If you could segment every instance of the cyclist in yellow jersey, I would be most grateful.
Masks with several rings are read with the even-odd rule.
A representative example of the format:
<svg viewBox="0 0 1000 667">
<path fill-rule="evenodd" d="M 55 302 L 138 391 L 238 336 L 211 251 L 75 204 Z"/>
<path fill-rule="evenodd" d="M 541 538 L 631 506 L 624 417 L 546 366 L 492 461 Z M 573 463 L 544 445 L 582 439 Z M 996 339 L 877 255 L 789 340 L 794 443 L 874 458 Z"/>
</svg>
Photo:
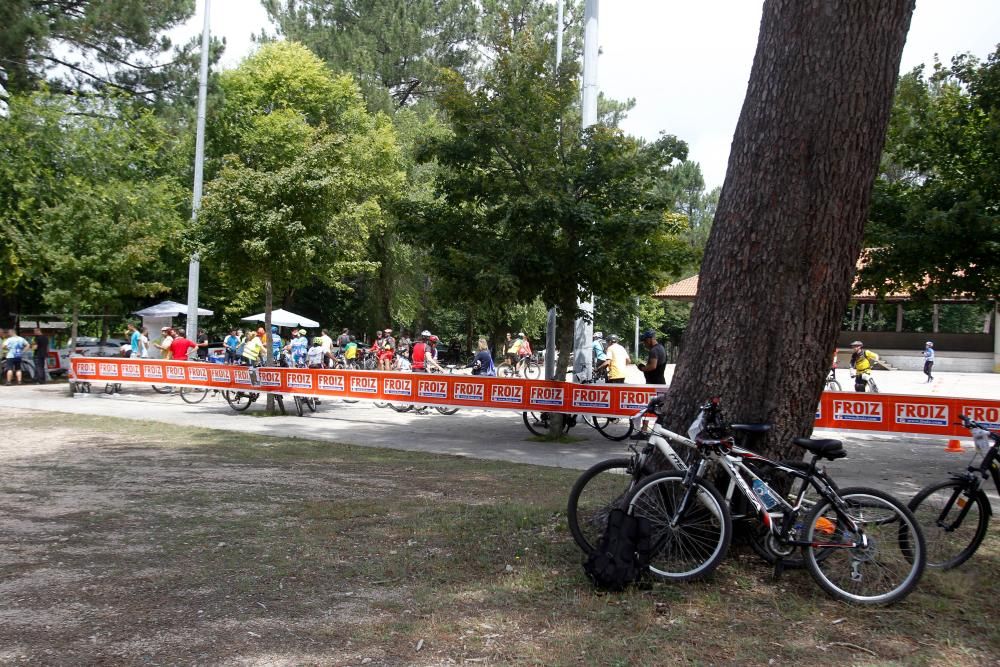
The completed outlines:
<svg viewBox="0 0 1000 667">
<path fill-rule="evenodd" d="M 864 344 L 857 340 L 852 343 L 851 369 L 855 382 L 855 390 L 858 392 L 865 392 L 873 363 L 879 360 L 878 354 L 864 348 Z"/>
</svg>

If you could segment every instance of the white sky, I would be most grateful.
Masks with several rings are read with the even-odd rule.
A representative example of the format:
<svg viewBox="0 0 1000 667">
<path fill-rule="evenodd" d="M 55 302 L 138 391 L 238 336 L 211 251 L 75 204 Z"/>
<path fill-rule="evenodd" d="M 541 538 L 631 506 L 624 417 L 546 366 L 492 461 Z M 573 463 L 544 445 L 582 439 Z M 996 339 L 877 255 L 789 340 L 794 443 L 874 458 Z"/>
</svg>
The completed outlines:
<svg viewBox="0 0 1000 667">
<path fill-rule="evenodd" d="M 606 95 L 619 100 L 635 97 L 637 104 L 622 128 L 629 133 L 654 140 L 661 131 L 676 135 L 690 145 L 689 159 L 700 162 L 709 189 L 723 182 L 732 137 L 743 102 L 758 35 L 762 2 L 751 0 L 605 0 L 600 4 L 599 30 L 602 53 L 598 68 L 599 89 Z M 905 72 L 922 63 L 930 65 L 936 53 L 947 64 L 955 53 L 970 52 L 984 59 L 1000 41 L 1000 0 L 918 0 L 903 56 L 901 70 Z M 227 47 L 221 66 L 234 67 L 254 47 L 249 38 L 267 25 L 267 14 L 256 0 L 212 0 L 211 29 L 214 35 L 226 37 Z M 198 0 L 198 14 L 172 36 L 177 42 L 201 31 L 203 0 Z"/>
</svg>

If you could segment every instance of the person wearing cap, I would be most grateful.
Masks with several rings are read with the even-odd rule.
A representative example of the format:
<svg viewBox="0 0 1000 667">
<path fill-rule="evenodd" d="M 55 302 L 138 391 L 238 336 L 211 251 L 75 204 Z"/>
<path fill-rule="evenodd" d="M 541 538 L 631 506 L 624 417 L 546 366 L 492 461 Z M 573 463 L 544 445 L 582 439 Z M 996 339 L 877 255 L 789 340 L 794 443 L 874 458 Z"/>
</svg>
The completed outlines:
<svg viewBox="0 0 1000 667">
<path fill-rule="evenodd" d="M 594 374 L 596 375 L 609 365 L 609 360 L 606 351 L 604 338 L 602 331 L 597 331 L 593 333 L 592 352 L 592 363 L 594 370 Z"/>
<path fill-rule="evenodd" d="M 308 341 L 305 328 L 292 332 L 294 337 L 289 342 L 283 349 L 290 357 L 290 366 L 300 366 L 304 364 L 306 355 L 308 351 Z"/>
<path fill-rule="evenodd" d="M 862 341 L 858 340 L 852 342 L 851 373 L 855 381 L 855 392 L 866 392 L 868 378 L 872 369 L 872 363 L 880 358 L 877 354 L 869 350 L 865 349 Z"/>
<path fill-rule="evenodd" d="M 927 382 L 933 381 L 932 370 L 935 359 L 935 353 L 932 341 L 926 341 L 923 353 L 924 361 L 923 372 L 927 377 Z"/>
<path fill-rule="evenodd" d="M 246 365 L 255 368 L 261 365 L 265 347 L 258 332 L 263 329 L 256 331 L 250 330 L 247 335 L 247 338 L 243 346 L 242 355 L 242 359 Z M 257 375 L 252 374 L 250 379 L 255 380 Z"/>
<path fill-rule="evenodd" d="M 640 335 L 640 341 L 648 351 L 647 359 L 645 363 L 637 366 L 643 372 L 646 384 L 665 384 L 665 378 L 664 374 L 666 362 L 666 356 L 664 346 L 657 341 L 656 333 L 649 328 Z"/>
<path fill-rule="evenodd" d="M 626 350 L 619 342 L 619 337 L 613 334 L 608 337 L 609 346 L 606 351 L 608 374 L 608 383 L 624 383 L 626 378 L 626 370 L 628 365 L 631 364 L 631 360 Z"/>
<path fill-rule="evenodd" d="M 161 327 L 161 338 L 159 342 L 153 344 L 161 351 L 161 358 L 168 360 L 172 359 L 171 346 L 174 340 L 173 331 L 170 327 Z"/>
</svg>

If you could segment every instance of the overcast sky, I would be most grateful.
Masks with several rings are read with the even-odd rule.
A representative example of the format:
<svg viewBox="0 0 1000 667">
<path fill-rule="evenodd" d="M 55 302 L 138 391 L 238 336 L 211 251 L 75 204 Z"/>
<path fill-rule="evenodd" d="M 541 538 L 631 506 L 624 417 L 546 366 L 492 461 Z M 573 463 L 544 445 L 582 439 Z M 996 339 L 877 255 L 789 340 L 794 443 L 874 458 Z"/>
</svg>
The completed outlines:
<svg viewBox="0 0 1000 667">
<path fill-rule="evenodd" d="M 622 126 L 627 133 L 653 139 L 663 130 L 688 142 L 691 160 L 701 163 L 708 188 L 723 184 L 732 136 L 743 102 L 758 35 L 762 3 L 752 0 L 605 0 L 600 3 L 599 30 L 602 53 L 598 69 L 599 88 L 606 95 L 619 100 L 635 97 L 637 105 Z M 907 72 L 918 64 L 931 64 L 936 53 L 946 64 L 956 53 L 971 52 L 982 59 L 994 50 L 1000 38 L 1000 0 L 918 0 L 900 69 Z M 222 67 L 234 67 L 253 47 L 249 37 L 268 25 L 266 13 L 256 0 L 212 0 L 211 23 L 213 34 L 227 38 L 227 48 Z M 201 31 L 203 0 L 197 0 L 198 14 L 174 37 L 181 40 Z"/>
</svg>

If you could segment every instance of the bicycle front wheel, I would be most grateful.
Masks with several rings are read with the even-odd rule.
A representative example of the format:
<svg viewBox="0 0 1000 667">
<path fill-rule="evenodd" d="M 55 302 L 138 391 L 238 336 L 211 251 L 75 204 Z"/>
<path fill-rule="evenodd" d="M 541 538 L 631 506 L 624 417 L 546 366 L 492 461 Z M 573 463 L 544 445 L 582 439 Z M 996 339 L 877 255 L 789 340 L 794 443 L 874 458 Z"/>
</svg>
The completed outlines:
<svg viewBox="0 0 1000 667">
<path fill-rule="evenodd" d="M 908 504 L 923 532 L 926 542 L 928 558 L 928 567 L 946 570 L 961 565 L 975 553 L 985 537 L 989 521 L 990 511 L 987 499 L 980 492 L 971 497 L 966 494 L 966 484 L 962 480 L 955 479 L 926 486 Z"/>
<path fill-rule="evenodd" d="M 869 378 L 868 383 L 868 388 L 869 392 L 874 393 L 879 393 L 879 389 L 873 378 Z"/>
<path fill-rule="evenodd" d="M 575 542 L 585 554 L 591 554 L 605 531 L 609 514 L 614 508 L 625 508 L 625 501 L 635 482 L 630 458 L 613 458 L 596 464 L 581 474 L 574 484 L 570 492 L 567 508 L 567 519 L 570 531 Z"/>
<path fill-rule="evenodd" d="M 437 410 L 440 414 L 447 415 L 453 415 L 459 411 L 459 408 L 439 407 L 435 406 L 435 410 Z"/>
<path fill-rule="evenodd" d="M 846 513 L 860 527 L 857 532 L 847 529 L 831 502 L 825 499 L 819 501 L 808 518 L 805 539 L 810 545 L 803 548 L 807 567 L 815 580 L 831 596 L 847 602 L 869 605 L 884 605 L 894 603 L 906 597 L 920 580 L 927 560 L 926 546 L 923 535 L 913 514 L 892 496 L 876 489 L 854 487 L 842 490 L 838 493 L 846 505 Z M 856 547 L 833 546 L 851 542 L 859 543 Z"/>
<path fill-rule="evenodd" d="M 836 391 L 838 392 L 842 390 L 840 383 L 836 380 L 829 380 L 826 384 L 826 391 Z"/>
<path fill-rule="evenodd" d="M 541 369 L 539 364 L 535 363 L 526 363 L 523 370 L 525 378 L 530 379 L 538 379 L 541 374 Z"/>
<path fill-rule="evenodd" d="M 154 392 L 162 394 L 170 394 L 173 390 L 173 386 L 155 385 L 150 385 Z"/>
<path fill-rule="evenodd" d="M 188 403 L 193 404 L 199 403 L 205 399 L 209 390 L 205 388 L 191 387 L 182 387 L 180 390 L 180 395 L 183 400 Z"/>
<path fill-rule="evenodd" d="M 395 411 L 395 412 L 402 413 L 408 412 L 414 409 L 414 405 L 410 404 L 405 404 L 389 403 L 388 407 Z"/>
<path fill-rule="evenodd" d="M 651 549 L 649 569 L 654 576 L 668 581 L 684 581 L 700 579 L 710 575 L 718 566 L 727 553 L 732 535 L 732 525 L 730 513 L 720 493 L 707 481 L 695 480 L 689 496 L 684 473 L 664 472 L 641 479 L 626 501 L 629 513 L 636 517 L 646 518 L 651 524 Z"/>
</svg>

